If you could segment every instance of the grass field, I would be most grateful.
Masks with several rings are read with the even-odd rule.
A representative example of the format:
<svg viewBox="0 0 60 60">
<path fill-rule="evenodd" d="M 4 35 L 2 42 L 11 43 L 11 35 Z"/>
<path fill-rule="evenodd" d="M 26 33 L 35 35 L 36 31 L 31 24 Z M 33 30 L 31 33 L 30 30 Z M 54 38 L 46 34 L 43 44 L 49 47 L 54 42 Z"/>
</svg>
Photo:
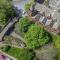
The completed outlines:
<svg viewBox="0 0 60 60">
<path fill-rule="evenodd" d="M 53 43 L 54 43 L 56 48 L 60 48 L 60 35 L 52 35 L 54 34 L 51 35 L 53 39 Z"/>
<path fill-rule="evenodd" d="M 33 51 L 28 50 L 30 49 L 22 48 L 18 48 L 12 47 L 7 51 L 6 52 L 6 53 L 16 58 L 18 59 L 16 60 L 31 60 L 32 59 L 33 60 L 34 56 L 34 55 Z"/>
</svg>

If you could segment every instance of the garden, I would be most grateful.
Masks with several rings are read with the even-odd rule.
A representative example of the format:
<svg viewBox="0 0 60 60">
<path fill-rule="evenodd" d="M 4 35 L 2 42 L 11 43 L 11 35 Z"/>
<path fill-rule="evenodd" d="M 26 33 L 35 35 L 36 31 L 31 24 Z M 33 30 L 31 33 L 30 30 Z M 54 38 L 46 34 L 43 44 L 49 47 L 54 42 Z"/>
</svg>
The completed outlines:
<svg viewBox="0 0 60 60">
<path fill-rule="evenodd" d="M 27 59 L 33 60 L 37 60 L 38 58 L 38 60 L 42 59 L 45 60 L 45 59 L 47 60 L 47 59 L 56 60 L 54 59 L 59 60 L 60 58 L 60 42 L 59 44 L 60 40 L 60 36 L 58 35 L 54 35 L 48 32 L 41 26 L 31 21 L 30 21 L 28 17 L 23 17 L 25 18 L 21 18 L 19 21 L 18 23 L 17 21 L 17 25 L 19 26 L 15 26 L 15 32 L 22 36 L 25 40 L 26 48 L 27 50 L 25 51 L 24 47 L 23 49 L 22 47 L 23 50 L 20 50 L 20 48 L 10 47 L 9 48 L 3 47 L 1 50 L 14 57 L 18 59 L 19 60 L 19 59 L 24 60 L 29 60 Z M 17 39 L 12 38 L 7 36 L 5 36 L 5 38 L 3 39 L 5 39 L 4 43 L 11 44 L 9 43 L 13 44 L 12 42 L 15 41 L 16 43 L 13 43 L 16 44 L 17 43 L 18 46 L 19 44 L 19 40 Z M 31 55 L 30 57 L 30 53 L 33 53 L 34 52 L 33 56 Z M 32 58 L 34 55 L 35 53 L 35 57 L 32 59 Z M 46 55 L 47 56 L 49 57 L 46 59 Z M 28 55 L 28 49 L 29 50 L 29 54 Z M 23 53 L 19 52 L 22 51 L 23 51 Z M 25 53 L 27 51 L 26 56 Z M 27 54 L 28 56 L 27 58 Z M 43 54 L 45 55 L 42 55 Z M 44 57 L 41 57 L 42 56 Z"/>
<path fill-rule="evenodd" d="M 41 26 L 36 23 L 32 22 L 27 16 L 25 17 L 23 17 L 18 20 L 20 21 L 16 23 L 15 26 L 14 32 L 22 36 L 25 40 L 26 47 L 24 48 L 18 48 L 10 46 L 11 43 L 11 45 L 14 44 L 17 46 L 18 45 L 19 46 L 21 42 L 22 41 L 17 40 L 19 39 L 14 39 L 13 37 L 9 36 L 10 37 L 6 36 L 4 37 L 4 41 L 5 39 L 4 43 L 9 44 L 9 45 L 1 47 L 0 48 L 3 52 L 5 52 L 10 55 L 18 59 L 19 60 L 60 60 L 60 36 L 59 35 L 55 35 L 51 33 L 50 33 L 47 31 Z M 12 7 L 11 3 L 9 3 L 5 4 L 6 1 L 4 0 L 4 3 L 3 1 L 2 3 L 3 0 L 1 0 L 0 7 L 1 8 L 0 11 L 0 25 L 5 25 L 10 17 L 14 17 L 15 15 L 15 11 L 14 13 Z M 31 4 L 27 4 L 26 3 L 25 8 L 26 11 L 30 8 Z"/>
<path fill-rule="evenodd" d="M 58 56 L 60 56 L 59 51 L 60 53 L 59 49 L 60 51 L 60 36 L 59 35 L 55 35 L 46 31 L 45 29 L 44 31 L 44 28 L 37 24 L 32 22 L 33 21 L 30 21 L 28 17 L 24 17 L 26 18 L 21 18 L 23 19 L 19 20 L 17 29 L 19 26 L 19 29 L 15 31 L 17 32 L 20 31 L 21 34 L 22 32 L 22 34 L 25 39 L 27 48 L 35 50 L 36 49 L 40 49 L 40 51 L 42 47 L 45 46 L 47 45 L 45 44 L 49 44 L 49 43 L 53 45 L 51 46 L 53 51 L 55 49 L 58 51 L 55 53 L 58 53 L 54 56 L 56 56 L 54 59 L 56 58 L 56 59 L 60 58 Z M 49 54 L 51 52 L 47 53 Z M 50 46 L 48 49 L 49 50 Z M 27 20 L 27 18 L 28 18 L 28 19 Z M 29 21 L 29 22 L 28 23 L 28 21 Z"/>
<path fill-rule="evenodd" d="M 9 46 L 5 46 L 1 48 L 2 50 L 3 51 L 8 54 L 14 57 L 18 60 L 36 60 L 35 53 L 34 54 L 33 50 L 30 50 L 26 48 L 17 48 Z"/>
</svg>

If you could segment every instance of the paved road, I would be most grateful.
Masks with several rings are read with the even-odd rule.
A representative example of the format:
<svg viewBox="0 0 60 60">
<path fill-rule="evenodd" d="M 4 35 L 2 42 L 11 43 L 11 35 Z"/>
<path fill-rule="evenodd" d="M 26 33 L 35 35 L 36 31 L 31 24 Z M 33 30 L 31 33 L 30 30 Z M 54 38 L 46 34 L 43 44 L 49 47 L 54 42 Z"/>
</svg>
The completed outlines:
<svg viewBox="0 0 60 60">
<path fill-rule="evenodd" d="M 3 30 L 0 34 L 0 41 L 2 41 L 2 37 L 3 38 L 5 34 L 12 25 L 16 22 L 17 22 L 17 18 L 14 18 L 13 20 L 9 22 L 9 23 Z"/>
</svg>

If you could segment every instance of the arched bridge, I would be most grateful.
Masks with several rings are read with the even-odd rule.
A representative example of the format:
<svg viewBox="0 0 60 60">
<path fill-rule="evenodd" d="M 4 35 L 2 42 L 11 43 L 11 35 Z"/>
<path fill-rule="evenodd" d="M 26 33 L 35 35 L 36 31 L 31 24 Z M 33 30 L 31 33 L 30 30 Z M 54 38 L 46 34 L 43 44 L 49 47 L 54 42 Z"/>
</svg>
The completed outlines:
<svg viewBox="0 0 60 60">
<path fill-rule="evenodd" d="M 14 25 L 18 20 L 18 18 L 16 18 L 12 19 L 9 23 L 10 24 L 7 24 L 5 28 L 1 31 L 0 36 L 0 41 L 2 41 L 2 39 L 7 31 L 8 31 L 8 29 Z"/>
</svg>

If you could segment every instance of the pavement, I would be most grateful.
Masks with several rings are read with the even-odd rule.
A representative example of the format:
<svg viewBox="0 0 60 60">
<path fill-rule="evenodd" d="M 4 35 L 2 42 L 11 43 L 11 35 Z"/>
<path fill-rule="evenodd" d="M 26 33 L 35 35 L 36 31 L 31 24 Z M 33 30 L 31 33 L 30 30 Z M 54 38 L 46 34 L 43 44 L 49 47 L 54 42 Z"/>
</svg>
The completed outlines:
<svg viewBox="0 0 60 60">
<path fill-rule="evenodd" d="M 23 41 L 24 43 L 25 41 L 25 39 L 21 36 L 14 32 L 12 32 L 11 35 L 12 36 L 15 38 L 19 38 L 18 39 Z"/>
</svg>

